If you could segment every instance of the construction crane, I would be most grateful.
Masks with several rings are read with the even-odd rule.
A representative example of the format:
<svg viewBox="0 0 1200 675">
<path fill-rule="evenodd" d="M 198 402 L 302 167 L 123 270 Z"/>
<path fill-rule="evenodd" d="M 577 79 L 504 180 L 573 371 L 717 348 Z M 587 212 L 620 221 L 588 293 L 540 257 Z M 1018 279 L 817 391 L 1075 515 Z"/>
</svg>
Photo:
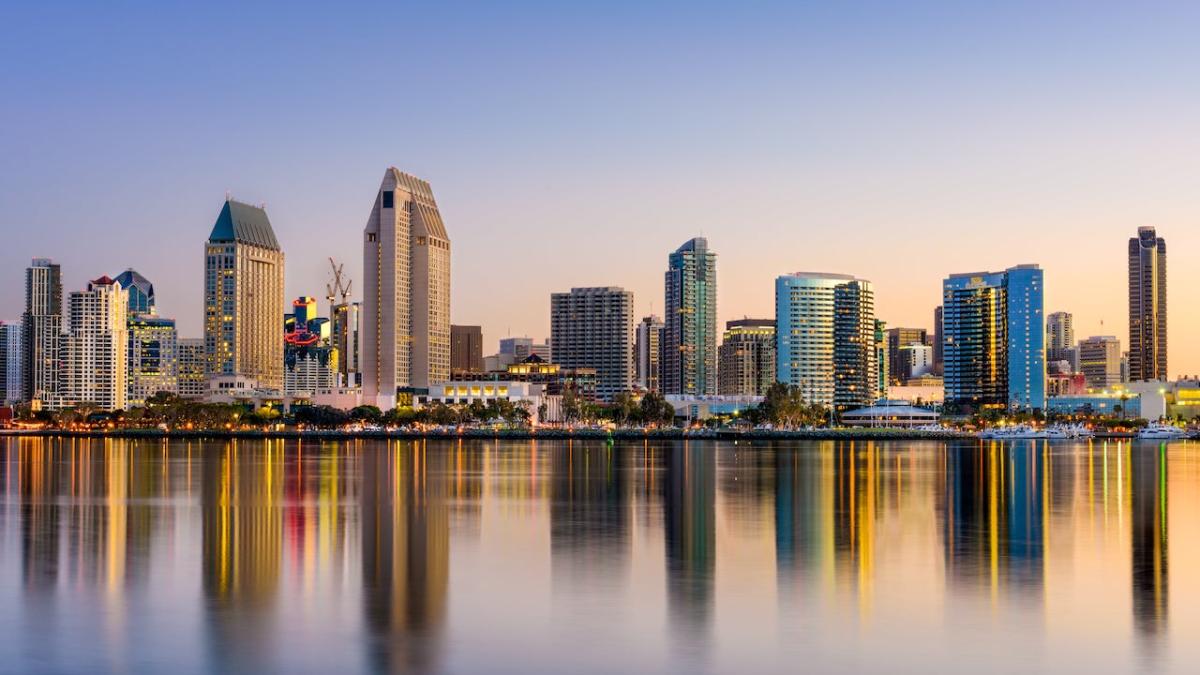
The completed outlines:
<svg viewBox="0 0 1200 675">
<path fill-rule="evenodd" d="M 345 277 L 343 271 L 344 265 L 337 263 L 331 256 L 328 260 L 333 274 L 333 282 L 327 285 L 327 293 L 326 297 L 330 304 L 332 317 L 332 310 L 335 301 L 340 297 L 342 304 L 345 304 L 350 296 L 352 281 Z"/>
</svg>

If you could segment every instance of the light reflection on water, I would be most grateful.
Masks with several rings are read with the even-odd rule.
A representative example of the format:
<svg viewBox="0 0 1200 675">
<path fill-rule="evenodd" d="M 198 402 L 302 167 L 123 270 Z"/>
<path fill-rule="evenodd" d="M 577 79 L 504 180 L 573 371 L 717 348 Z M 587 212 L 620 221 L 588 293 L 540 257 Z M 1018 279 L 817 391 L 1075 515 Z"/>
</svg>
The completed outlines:
<svg viewBox="0 0 1200 675">
<path fill-rule="evenodd" d="M 0 670 L 71 672 L 403 672 L 635 672 L 886 671 L 921 668 L 934 671 L 1193 670 L 1200 661 L 1200 457 L 1195 444 L 848 442 L 761 443 L 439 442 L 155 441 L 7 438 L 0 448 Z"/>
</svg>

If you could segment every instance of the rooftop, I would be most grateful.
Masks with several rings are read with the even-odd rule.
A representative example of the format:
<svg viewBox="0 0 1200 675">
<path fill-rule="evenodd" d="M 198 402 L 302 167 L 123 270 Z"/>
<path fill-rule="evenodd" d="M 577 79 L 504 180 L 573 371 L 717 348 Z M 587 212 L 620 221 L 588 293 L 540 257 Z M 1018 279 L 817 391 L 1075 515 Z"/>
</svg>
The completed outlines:
<svg viewBox="0 0 1200 675">
<path fill-rule="evenodd" d="M 233 200 L 227 199 L 217 219 L 209 238 L 209 242 L 238 242 L 272 250 L 281 250 L 264 208 L 254 206 Z"/>
</svg>

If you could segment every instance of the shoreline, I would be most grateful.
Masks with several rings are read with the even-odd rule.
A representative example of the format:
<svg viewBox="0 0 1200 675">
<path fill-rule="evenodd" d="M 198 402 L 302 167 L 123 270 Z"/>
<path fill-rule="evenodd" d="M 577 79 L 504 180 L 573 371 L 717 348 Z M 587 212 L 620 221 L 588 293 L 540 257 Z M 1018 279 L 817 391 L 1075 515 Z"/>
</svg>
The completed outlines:
<svg viewBox="0 0 1200 675">
<path fill-rule="evenodd" d="M 442 432 L 409 430 L 379 431 L 311 430 L 169 430 L 153 429 L 63 430 L 53 429 L 27 430 L 3 429 L 0 433 L 2 437 L 65 437 L 88 438 L 171 439 L 287 439 L 352 440 L 362 439 L 403 440 L 501 439 L 510 440 L 687 440 L 762 441 L 785 440 L 831 440 L 854 441 L 891 440 L 943 440 L 948 441 L 983 440 L 968 432 L 935 432 L 899 429 L 829 429 L 782 431 L 741 431 L 723 430 L 700 432 L 688 432 L 682 429 L 656 430 L 617 429 L 612 431 L 593 429 L 510 429 L 506 430 L 470 429 Z M 1134 434 L 1097 434 L 1095 440 L 1132 439 Z"/>
</svg>

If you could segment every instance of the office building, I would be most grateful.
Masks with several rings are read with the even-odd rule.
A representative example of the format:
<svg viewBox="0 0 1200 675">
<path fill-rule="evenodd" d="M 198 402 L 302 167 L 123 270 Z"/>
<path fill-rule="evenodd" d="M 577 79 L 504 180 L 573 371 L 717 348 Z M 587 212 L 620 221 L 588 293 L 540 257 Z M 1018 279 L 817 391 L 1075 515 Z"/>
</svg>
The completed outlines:
<svg viewBox="0 0 1200 675">
<path fill-rule="evenodd" d="M 777 380 L 799 388 L 807 402 L 842 408 L 866 406 L 877 398 L 878 366 L 876 359 L 873 291 L 870 282 L 847 275 L 801 272 L 777 277 L 775 290 L 776 308 L 776 340 Z"/>
<path fill-rule="evenodd" d="M 482 328 L 479 326 L 451 325 L 451 373 L 483 372 Z"/>
<path fill-rule="evenodd" d="M 645 316 L 637 325 L 635 340 L 635 362 L 636 380 L 639 387 L 646 391 L 661 391 L 661 353 L 664 324 L 660 317 L 653 315 Z"/>
<path fill-rule="evenodd" d="M 938 376 L 942 376 L 944 370 L 943 333 L 943 307 L 940 305 L 934 309 L 934 332 L 932 340 L 934 365 L 934 373 Z"/>
<path fill-rule="evenodd" d="M 701 236 L 685 243 L 668 256 L 668 271 L 665 274 L 665 308 L 661 363 L 661 386 L 664 393 L 680 395 L 715 395 L 717 388 L 717 329 L 716 325 L 717 299 L 716 254 L 708 249 L 708 241 Z"/>
<path fill-rule="evenodd" d="M 1108 389 L 1121 384 L 1121 363 L 1122 353 L 1119 339 L 1114 336 L 1093 336 L 1079 342 L 1078 349 L 1079 370 L 1084 375 L 1087 387 L 1097 389 Z"/>
<path fill-rule="evenodd" d="M 898 360 L 900 369 L 900 373 L 894 377 L 905 384 L 910 380 L 933 374 L 933 348 L 929 345 L 912 343 L 901 347 Z"/>
<path fill-rule="evenodd" d="M 593 287 L 589 288 L 573 288 L 570 292 L 551 294 L 551 338 L 555 361 L 565 368 L 592 368 L 597 372 L 597 396 L 603 400 L 611 400 L 616 394 L 631 391 L 633 383 L 633 293 L 618 287 Z"/>
<path fill-rule="evenodd" d="M 392 167 L 386 170 L 364 232 L 364 270 L 366 281 L 364 292 L 360 355 L 362 364 L 363 402 L 386 410 L 395 407 L 400 390 L 425 390 L 433 383 L 449 380 L 451 367 L 450 291 L 450 240 L 429 183 Z"/>
<path fill-rule="evenodd" d="M 877 371 L 877 388 L 879 398 L 884 399 L 888 397 L 888 392 L 891 380 L 890 367 L 890 355 L 888 350 L 886 322 L 876 319 L 874 339 L 875 343 Z"/>
<path fill-rule="evenodd" d="M 317 301 L 314 297 L 302 296 L 292 302 L 293 312 L 284 318 L 284 378 L 283 393 L 290 396 L 308 395 L 337 388 L 339 381 L 338 350 L 331 345 L 331 333 L 328 320 L 317 316 Z"/>
<path fill-rule="evenodd" d="M 154 288 L 151 282 L 133 269 L 129 269 L 115 276 L 113 280 L 120 284 L 129 296 L 128 313 L 130 317 L 143 314 L 157 314 Z"/>
<path fill-rule="evenodd" d="M 1021 265 L 998 273 L 953 274 L 943 282 L 943 315 L 946 405 L 957 408 L 976 409 L 984 407 L 999 407 L 1017 410 L 1039 410 L 1045 407 L 1045 321 L 1043 316 L 1044 286 L 1043 271 L 1035 265 Z"/>
<path fill-rule="evenodd" d="M 502 364 L 505 366 L 521 362 L 530 356 L 535 355 L 546 361 L 551 361 L 551 348 L 549 342 L 537 343 L 531 337 L 525 336 L 523 337 L 508 337 L 500 339 L 498 353 L 502 360 L 509 362 Z M 511 356 L 511 360 L 503 358 Z"/>
<path fill-rule="evenodd" d="M 149 312 L 127 317 L 128 348 L 127 353 L 127 406 L 140 407 L 145 405 L 148 398 L 159 392 L 178 394 L 179 358 L 176 324 L 174 319 L 159 317 Z"/>
<path fill-rule="evenodd" d="M 71 292 L 68 297 L 68 330 L 63 339 L 63 362 L 62 383 L 58 406 L 92 405 L 101 410 L 118 410 L 126 408 L 129 342 L 127 319 L 127 292 L 110 277 L 105 276 L 89 282 L 86 290 Z"/>
<path fill-rule="evenodd" d="M 22 362 L 23 358 L 23 325 L 18 321 L 0 322 L 0 405 L 13 405 L 22 401 L 23 393 Z"/>
<path fill-rule="evenodd" d="M 207 361 L 205 350 L 205 340 L 201 338 L 182 338 L 177 340 L 177 392 L 180 397 L 199 400 L 204 398 L 208 392 L 206 369 Z"/>
<path fill-rule="evenodd" d="M 1136 237 L 1130 239 L 1128 249 L 1129 307 L 1129 381 L 1167 380 L 1167 295 L 1166 244 L 1164 239 L 1157 236 L 1154 227 L 1140 227 Z"/>
<path fill-rule="evenodd" d="M 1071 352 L 1075 346 L 1075 337 L 1073 327 L 1073 317 L 1071 313 L 1061 311 L 1052 313 L 1047 316 L 1046 328 L 1047 360 L 1051 362 L 1062 361 L 1073 362 L 1074 356 Z"/>
<path fill-rule="evenodd" d="M 922 345 L 927 344 L 927 330 L 922 328 L 909 328 L 898 327 L 887 329 L 887 348 L 889 359 L 887 368 L 892 383 L 900 384 L 903 379 L 904 366 L 902 360 L 901 348 L 910 345 Z"/>
<path fill-rule="evenodd" d="M 31 266 L 26 270 L 25 309 L 22 319 L 23 330 L 22 389 L 24 401 L 41 403 L 56 398 L 59 390 L 63 316 L 61 270 L 60 266 L 48 259 L 33 259 Z"/>
<path fill-rule="evenodd" d="M 361 304 L 356 302 L 344 302 L 331 306 L 331 343 L 338 353 L 339 378 L 341 386 L 351 388 L 360 386 L 361 359 L 360 338 Z"/>
<path fill-rule="evenodd" d="M 718 393 L 723 396 L 764 396 L 767 390 L 775 380 L 775 322 L 770 319 L 746 319 L 728 321 L 721 345 L 718 350 L 719 360 Z"/>
<path fill-rule="evenodd" d="M 205 325 L 206 372 L 209 377 L 226 376 L 249 378 L 260 388 L 279 391 L 283 384 L 283 345 L 280 319 L 284 314 L 284 256 L 264 208 L 227 199 L 220 212 L 205 247 Z"/>
</svg>

